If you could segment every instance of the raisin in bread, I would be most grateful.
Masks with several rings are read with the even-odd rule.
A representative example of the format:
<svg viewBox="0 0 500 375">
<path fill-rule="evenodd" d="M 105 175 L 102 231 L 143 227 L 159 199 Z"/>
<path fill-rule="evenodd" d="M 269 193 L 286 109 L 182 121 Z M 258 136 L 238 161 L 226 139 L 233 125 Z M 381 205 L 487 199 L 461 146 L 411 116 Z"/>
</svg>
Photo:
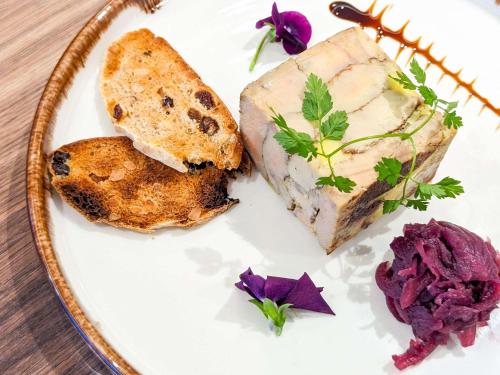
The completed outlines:
<svg viewBox="0 0 500 375">
<path fill-rule="evenodd" d="M 52 185 L 64 200 L 92 222 L 99 222 L 143 232 L 150 232 L 157 228 L 170 226 L 187 227 L 202 223 L 233 206 L 238 201 L 228 197 L 227 190 L 228 179 L 226 172 L 209 165 L 203 168 L 201 166 L 187 173 L 181 173 L 137 151 L 128 137 L 108 137 L 82 140 L 61 147 L 48 157 L 48 174 Z"/>
<path fill-rule="evenodd" d="M 239 166 L 243 148 L 237 125 L 225 105 L 210 87 L 204 84 L 198 75 L 164 39 L 157 37 L 147 29 L 141 29 L 126 34 L 109 47 L 101 74 L 100 90 L 110 116 L 117 129 L 132 139 L 136 148 L 147 155 L 181 172 L 186 172 L 190 165 L 210 162 L 220 169 L 235 169 Z"/>
</svg>

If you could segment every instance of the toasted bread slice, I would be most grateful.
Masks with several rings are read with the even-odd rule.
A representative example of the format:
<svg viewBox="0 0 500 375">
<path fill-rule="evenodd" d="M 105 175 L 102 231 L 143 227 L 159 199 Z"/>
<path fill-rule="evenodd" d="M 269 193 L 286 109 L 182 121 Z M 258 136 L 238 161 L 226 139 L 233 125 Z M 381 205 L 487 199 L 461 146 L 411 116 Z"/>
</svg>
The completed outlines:
<svg viewBox="0 0 500 375">
<path fill-rule="evenodd" d="M 92 222 L 99 222 L 143 232 L 150 232 L 157 228 L 170 226 L 187 227 L 202 223 L 233 206 L 238 201 L 228 197 L 227 190 L 228 179 L 225 172 L 210 165 L 187 173 L 181 173 L 137 151 L 128 137 L 109 137 L 82 140 L 61 147 L 48 157 L 48 171 L 51 184 L 64 200 Z"/>
<path fill-rule="evenodd" d="M 243 147 L 236 123 L 225 105 L 211 88 L 204 84 L 198 75 L 164 39 L 157 37 L 147 29 L 141 29 L 126 34 L 109 47 L 101 74 L 100 90 L 110 116 L 117 129 L 132 139 L 136 148 L 145 154 L 181 172 L 187 172 L 189 164 L 199 164 L 211 161 L 218 169 L 235 169 L 239 166 Z"/>
</svg>

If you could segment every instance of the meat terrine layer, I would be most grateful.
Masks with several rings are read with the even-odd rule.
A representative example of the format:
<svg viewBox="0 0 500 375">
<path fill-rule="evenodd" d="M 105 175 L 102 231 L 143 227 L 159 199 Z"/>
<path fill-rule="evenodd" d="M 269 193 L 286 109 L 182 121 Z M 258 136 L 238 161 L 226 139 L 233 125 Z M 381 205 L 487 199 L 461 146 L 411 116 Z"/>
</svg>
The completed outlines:
<svg viewBox="0 0 500 375">
<path fill-rule="evenodd" d="M 332 187 L 326 186 L 318 188 L 315 183 L 318 177 L 329 175 L 329 170 L 326 159 L 319 157 L 309 162 L 297 155 L 289 156 L 272 136 L 278 131 L 272 120 L 271 108 L 283 115 L 290 127 L 318 138 L 318 130 L 302 116 L 301 110 L 307 76 L 312 72 L 326 82 L 332 97 L 335 110 L 345 110 L 348 115 L 349 126 L 342 141 L 327 141 L 325 152 L 331 151 L 346 141 L 369 135 L 409 131 L 421 124 L 429 114 L 429 109 L 415 92 L 405 90 L 388 77 L 401 69 L 359 28 L 352 28 L 337 34 L 307 50 L 295 58 L 291 58 L 246 87 L 241 95 L 240 107 L 241 117 L 241 129 L 245 145 L 258 169 L 285 201 L 288 208 L 317 235 L 321 245 L 330 252 L 381 216 L 383 199 L 398 198 L 401 193 L 401 183 L 393 188 L 385 183 L 379 182 L 374 167 L 383 157 L 394 157 L 401 161 L 407 171 L 412 157 L 412 149 L 410 143 L 397 138 L 388 138 L 351 145 L 333 158 L 336 174 L 348 177 L 358 184 L 351 193 L 343 193 Z M 455 133 L 443 125 L 441 115 L 437 113 L 427 125 L 413 136 L 418 151 L 416 178 L 427 182 L 433 177 Z M 406 192 L 411 195 L 415 187 L 410 185 Z"/>
</svg>

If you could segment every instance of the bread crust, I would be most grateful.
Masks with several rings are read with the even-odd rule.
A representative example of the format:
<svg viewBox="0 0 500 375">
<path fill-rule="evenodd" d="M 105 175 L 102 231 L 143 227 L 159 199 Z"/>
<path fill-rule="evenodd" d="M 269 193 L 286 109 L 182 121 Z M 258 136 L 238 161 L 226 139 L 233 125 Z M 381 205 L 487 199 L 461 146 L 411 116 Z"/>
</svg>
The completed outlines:
<svg viewBox="0 0 500 375">
<path fill-rule="evenodd" d="M 81 140 L 61 147 L 48 156 L 47 166 L 49 178 L 53 187 L 67 203 L 92 222 L 104 223 L 117 227 L 126 228 L 141 232 L 151 232 L 163 226 L 189 227 L 200 224 L 225 211 L 239 201 L 227 196 L 228 179 L 226 172 L 209 165 L 203 168 L 186 173 L 179 172 L 155 160 L 144 155 L 134 148 L 130 139 L 124 136 L 96 138 Z"/>
<path fill-rule="evenodd" d="M 189 164 L 198 164 L 211 161 L 218 169 L 236 169 L 240 164 L 243 147 L 236 123 L 226 106 L 212 89 L 203 83 L 198 75 L 165 39 L 155 36 L 149 29 L 141 29 L 126 34 L 110 46 L 107 52 L 101 74 L 100 90 L 105 102 L 107 111 L 117 129 L 132 139 L 136 148 L 147 155 L 181 172 L 186 172 Z"/>
</svg>

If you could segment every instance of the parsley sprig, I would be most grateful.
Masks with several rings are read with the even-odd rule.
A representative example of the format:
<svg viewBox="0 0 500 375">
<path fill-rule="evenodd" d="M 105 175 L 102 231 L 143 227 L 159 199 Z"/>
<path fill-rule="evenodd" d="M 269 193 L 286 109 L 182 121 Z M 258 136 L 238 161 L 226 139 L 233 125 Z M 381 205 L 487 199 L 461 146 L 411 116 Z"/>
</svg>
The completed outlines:
<svg viewBox="0 0 500 375">
<path fill-rule="evenodd" d="M 408 171 L 404 172 L 403 164 L 395 158 L 384 157 L 373 167 L 378 174 L 378 180 L 386 183 L 393 187 L 402 182 L 402 192 L 399 199 L 385 200 L 383 204 L 383 213 L 389 213 L 395 211 L 400 205 L 423 211 L 427 209 L 430 199 L 434 197 L 439 199 L 454 198 L 465 191 L 458 180 L 447 176 L 437 183 L 426 183 L 415 180 L 414 175 L 417 157 L 417 151 L 413 136 L 429 123 L 438 110 L 443 111 L 444 117 L 443 124 L 449 128 L 458 128 L 463 125 L 461 117 L 457 115 L 456 110 L 458 102 L 450 102 L 439 98 L 432 88 L 426 85 L 426 73 L 414 58 L 410 66 L 410 71 L 414 77 L 414 81 L 402 72 L 398 72 L 389 78 L 399 83 L 405 90 L 418 91 L 430 109 L 428 115 L 419 126 L 408 132 L 379 134 L 362 137 L 344 143 L 330 152 L 325 151 L 325 140 L 341 141 L 349 125 L 346 111 L 334 111 L 332 98 L 325 83 L 318 77 L 311 73 L 308 77 L 302 105 L 302 111 L 304 118 L 314 124 L 319 131 L 319 139 L 315 140 L 309 134 L 297 131 L 289 127 L 284 117 L 273 110 L 273 120 L 279 130 L 274 137 L 283 148 L 291 155 L 296 154 L 310 161 L 319 156 L 323 157 L 328 161 L 329 175 L 319 177 L 316 182 L 317 187 L 330 186 L 335 187 L 341 192 L 348 193 L 352 191 L 356 185 L 354 181 L 347 177 L 335 174 L 332 158 L 347 147 L 356 143 L 385 138 L 398 138 L 409 143 L 412 149 L 412 157 Z M 414 197 L 407 197 L 407 189 L 410 182 L 414 183 L 416 187 Z"/>
</svg>

